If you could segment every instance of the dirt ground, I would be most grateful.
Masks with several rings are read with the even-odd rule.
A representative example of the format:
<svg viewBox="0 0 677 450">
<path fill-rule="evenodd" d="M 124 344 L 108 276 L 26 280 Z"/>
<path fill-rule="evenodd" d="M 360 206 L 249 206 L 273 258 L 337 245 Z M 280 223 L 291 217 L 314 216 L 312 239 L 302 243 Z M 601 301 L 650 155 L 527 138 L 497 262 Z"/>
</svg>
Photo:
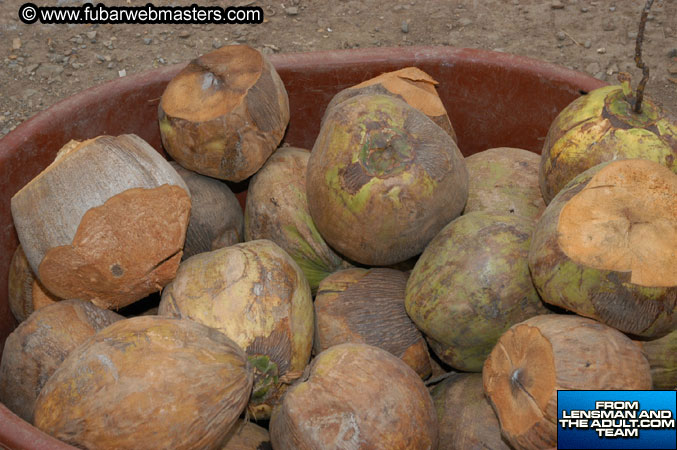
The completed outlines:
<svg viewBox="0 0 677 450">
<path fill-rule="evenodd" d="M 265 22 L 258 25 L 64 25 L 23 24 L 18 18 L 18 9 L 25 0 L 0 0 L 0 138 L 26 119 L 64 98 L 84 89 L 118 77 L 188 60 L 223 45 L 245 43 L 268 53 L 391 46 L 432 45 L 483 48 L 533 57 L 590 73 L 599 78 L 615 83 L 618 71 L 630 71 L 636 83 L 641 77 L 633 62 L 635 36 L 644 0 L 414 0 L 402 1 L 364 0 L 280 0 L 274 1 L 222 0 L 166 1 L 154 3 L 159 5 L 260 6 L 264 8 Z M 652 70 L 647 93 L 677 117 L 677 0 L 659 0 L 654 3 L 647 25 L 644 56 Z M 82 0 L 31 0 L 39 6 L 80 6 Z M 107 5 L 145 5 L 147 0 L 105 1 Z"/>
</svg>

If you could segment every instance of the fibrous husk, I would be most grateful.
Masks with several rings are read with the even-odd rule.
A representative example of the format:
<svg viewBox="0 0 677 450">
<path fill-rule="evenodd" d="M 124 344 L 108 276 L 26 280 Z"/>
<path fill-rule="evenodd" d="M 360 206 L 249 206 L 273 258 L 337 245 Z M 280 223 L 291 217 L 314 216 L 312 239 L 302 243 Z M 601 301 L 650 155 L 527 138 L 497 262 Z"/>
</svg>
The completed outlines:
<svg viewBox="0 0 677 450">
<path fill-rule="evenodd" d="M 430 243 L 418 261 L 408 281 L 406 289 L 405 306 L 409 315 L 420 330 L 427 336 L 432 349 L 446 363 L 460 370 L 478 372 L 500 336 L 513 325 L 535 315 L 548 313 L 531 281 L 527 260 L 533 226 L 533 219 L 512 215 L 503 215 L 484 212 L 473 212 L 460 217 L 448 224 Z"/>
<path fill-rule="evenodd" d="M 360 95 L 369 94 L 392 95 L 402 100 L 423 113 L 450 135 L 453 140 L 457 142 L 456 135 L 444 106 L 436 90 L 438 82 L 425 72 L 416 67 L 407 67 L 402 69 L 385 73 L 343 90 L 334 96 L 327 107 L 327 111 L 331 110 L 334 106 L 350 98 Z"/>
<path fill-rule="evenodd" d="M 529 256 L 529 265 L 534 283 L 544 301 L 605 323 L 624 332 L 651 339 L 665 335 L 677 327 L 677 257 L 677 175 L 661 165 L 647 160 L 619 160 L 601 164 L 580 175 L 558 194 L 548 206 L 535 229 Z"/>
<path fill-rule="evenodd" d="M 310 358 L 313 333 L 313 309 L 310 289 L 300 269 L 289 255 L 270 240 L 256 240 L 197 255 L 182 263 L 174 280 L 164 289 L 159 310 L 160 315 L 191 319 L 220 331 L 237 343 L 246 351 L 255 370 L 254 389 L 248 411 L 257 419 L 268 418 L 272 409 L 288 384 L 301 375 Z"/>
<path fill-rule="evenodd" d="M 101 331 L 70 354 L 45 385 L 36 403 L 35 423 L 38 428 L 67 443 L 88 449 L 195 449 L 219 449 L 228 432 L 246 405 L 251 391 L 253 376 L 245 354 L 235 343 L 216 330 L 192 321 L 151 316 L 144 316 L 122 320 Z"/>
<path fill-rule="evenodd" d="M 314 359 L 306 377 L 289 388 L 280 405 L 275 408 L 270 424 L 271 441 L 275 449 L 286 450 L 365 448 L 396 450 L 401 449 L 436 449 L 438 444 L 438 426 L 433 402 L 420 377 L 400 359 L 382 349 L 364 344 L 349 343 L 334 346 L 323 352 Z"/>
<path fill-rule="evenodd" d="M 191 206 L 190 217 L 185 240 L 182 259 L 184 260 L 196 254 L 222 248 L 242 242 L 244 235 L 244 218 L 242 209 L 239 202 L 228 186 L 223 182 L 196 173 L 184 168 L 172 160 L 171 165 L 183 179 L 190 191 L 191 197 Z"/>
<path fill-rule="evenodd" d="M 651 375 L 648 362 L 637 345 L 619 331 L 593 320 L 573 315 L 559 315 L 551 314 L 534 317 L 514 326 L 501 337 L 485 362 L 483 373 L 484 390 L 499 419 L 503 436 L 516 449 L 539 449 L 557 446 L 557 390 L 647 390 L 651 388 Z"/>
<path fill-rule="evenodd" d="M 308 162 L 306 185 L 309 211 L 320 233 L 331 246 L 349 259 L 368 265 L 388 265 L 403 261 L 419 253 L 442 227 L 461 213 L 467 198 L 468 176 L 463 158 L 455 143 L 445 132 L 421 112 L 394 97 L 379 95 L 360 95 L 339 103 L 328 111 Z"/>
<path fill-rule="evenodd" d="M 284 85 L 272 64 L 257 50 L 245 45 L 231 45 L 212 51 L 193 60 L 169 82 L 162 96 L 158 110 L 160 129 L 163 144 L 168 153 L 185 168 L 205 175 L 231 181 L 242 181 L 256 172 L 279 145 L 289 121 L 289 103 Z"/>
<path fill-rule="evenodd" d="M 181 257 L 189 215 L 190 201 L 188 189 L 179 175 L 150 145 L 134 134 L 115 137 L 103 136 L 83 142 L 72 141 L 63 148 L 53 163 L 18 192 L 11 200 L 12 214 L 20 242 L 32 269 L 46 289 L 57 297 L 86 299 L 103 308 L 120 308 L 159 290 L 173 278 Z"/>
<path fill-rule="evenodd" d="M 647 341 L 634 341 L 639 345 L 648 361 L 650 366 L 653 385 L 653 389 L 663 389 L 670 390 L 677 389 L 677 330 L 672 332 L 660 338 Z"/>
<path fill-rule="evenodd" d="M 40 308 L 61 300 L 45 290 L 45 289 L 36 278 L 20 245 L 19 245 L 15 251 L 10 264 L 8 279 L 8 303 L 11 311 L 18 322 L 22 322 L 34 311 Z"/>
<path fill-rule="evenodd" d="M 79 345 L 99 331 L 124 317 L 111 311 L 99 308 L 89 302 L 80 300 L 63 300 L 35 311 L 12 332 L 6 340 L 0 365 L 0 401 L 16 414 L 28 422 L 32 422 L 35 403 L 39 393 L 49 378 L 71 352 Z"/>
<path fill-rule="evenodd" d="M 633 112 L 634 102 L 628 85 L 624 87 L 617 85 L 599 88 L 575 100 L 560 113 L 550 126 L 542 151 L 539 173 L 539 181 L 544 200 L 548 204 L 561 189 L 578 175 L 600 163 L 613 160 L 638 158 L 650 160 L 662 164 L 677 174 L 677 120 L 649 99 L 644 98 L 641 115 Z"/>
<path fill-rule="evenodd" d="M 238 420 L 229 432 L 224 445 L 221 450 L 273 450 L 270 441 L 270 436 L 268 430 L 251 422 Z"/>
<path fill-rule="evenodd" d="M 538 176 L 540 157 L 537 153 L 517 148 L 501 147 L 486 150 L 469 156 L 464 159 L 469 173 L 469 185 L 468 200 L 464 210 L 464 214 L 476 211 L 485 211 L 500 214 L 512 214 L 530 218 L 535 220 L 539 218 L 546 206 L 540 191 Z"/>
<path fill-rule="evenodd" d="M 442 381 L 432 389 L 431 394 L 436 408 L 439 425 L 439 450 L 474 449 L 501 450 L 510 450 L 508 444 L 502 440 L 500 426 L 496 415 L 484 394 L 482 374 L 464 374 L 458 373 Z"/>
<path fill-rule="evenodd" d="M 329 247 L 318 231 L 309 213 L 306 195 L 306 170 L 310 152 L 304 149 L 289 147 L 284 147 L 277 150 L 251 180 L 248 188 L 245 215 L 245 240 L 268 239 L 276 243 L 292 257 L 302 270 L 314 293 L 321 280 L 331 273 L 351 266 Z"/>
</svg>

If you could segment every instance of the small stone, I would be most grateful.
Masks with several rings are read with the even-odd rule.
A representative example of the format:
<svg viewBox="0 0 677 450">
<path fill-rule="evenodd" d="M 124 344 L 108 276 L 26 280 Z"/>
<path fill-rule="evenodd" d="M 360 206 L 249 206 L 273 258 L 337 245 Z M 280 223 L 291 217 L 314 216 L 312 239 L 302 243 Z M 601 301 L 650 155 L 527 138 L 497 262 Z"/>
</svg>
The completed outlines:
<svg viewBox="0 0 677 450">
<path fill-rule="evenodd" d="M 184 39 L 185 39 L 191 36 L 191 34 L 189 31 L 185 30 L 184 30 L 180 32 L 179 31 L 178 37 Z"/>
<path fill-rule="evenodd" d="M 19 38 L 14 38 L 12 41 L 12 50 L 18 50 L 21 48 L 22 44 L 21 39 Z"/>
<path fill-rule="evenodd" d="M 119 77 L 125 77 L 126 75 L 126 70 L 124 69 L 120 70 L 118 72 Z"/>
<path fill-rule="evenodd" d="M 601 70 L 599 63 L 595 62 L 593 62 L 586 66 L 585 71 L 593 75 L 597 73 Z"/>
<path fill-rule="evenodd" d="M 673 64 L 668 68 L 668 72 L 673 75 L 677 75 L 677 64 Z"/>
<path fill-rule="evenodd" d="M 465 27 L 470 25 L 473 23 L 472 20 L 471 20 L 467 18 L 462 18 L 461 20 L 460 18 L 459 24 L 463 27 Z"/>
<path fill-rule="evenodd" d="M 270 55 L 274 53 L 275 52 L 271 49 L 267 47 L 265 47 L 261 49 L 260 52 L 265 55 Z"/>
<path fill-rule="evenodd" d="M 618 68 L 617 64 L 613 64 L 607 68 L 606 73 L 606 74 L 610 76 L 614 74 L 619 72 L 619 68 Z"/>
<path fill-rule="evenodd" d="M 102 61 L 106 61 L 105 60 L 104 56 L 97 54 L 95 56 L 98 60 L 104 62 Z"/>
<path fill-rule="evenodd" d="M 26 67 L 26 72 L 30 74 L 31 73 L 35 72 L 35 71 L 39 66 L 41 64 L 37 63 L 36 64 L 32 64 Z"/>
<path fill-rule="evenodd" d="M 91 31 L 86 33 L 87 38 L 93 41 L 96 37 L 97 35 L 97 31 Z"/>
<path fill-rule="evenodd" d="M 285 13 L 290 16 L 294 16 L 298 15 L 299 12 L 298 7 L 294 6 L 290 6 L 285 9 Z"/>
<path fill-rule="evenodd" d="M 605 47 L 601 47 L 597 49 L 597 53 L 601 54 L 605 54 L 606 53 L 606 49 Z"/>
<path fill-rule="evenodd" d="M 616 29 L 616 26 L 613 20 L 605 20 L 603 24 L 603 30 L 606 31 L 612 31 Z"/>
<path fill-rule="evenodd" d="M 84 42 L 83 38 L 79 35 L 77 35 L 71 39 L 71 41 L 78 45 L 83 43 Z"/>
<path fill-rule="evenodd" d="M 164 65 L 165 64 L 168 62 L 162 57 L 161 56 L 158 60 L 159 63 Z"/>
<path fill-rule="evenodd" d="M 613 12 L 617 9 L 616 8 L 615 6 L 611 6 L 610 8 L 609 6 L 609 11 L 612 12 Z"/>
<path fill-rule="evenodd" d="M 566 35 L 563 31 L 559 31 L 556 36 L 558 40 L 563 41 L 566 39 Z"/>
<path fill-rule="evenodd" d="M 65 70 L 62 66 L 54 64 L 42 64 L 36 71 L 36 75 L 45 78 L 49 78 L 60 74 Z"/>
<path fill-rule="evenodd" d="M 591 49 L 591 42 L 590 40 L 586 40 L 584 43 L 584 47 L 589 49 L 590 47 Z"/>
<path fill-rule="evenodd" d="M 217 49 L 221 48 L 222 46 L 222 45 L 219 41 L 215 40 L 212 43 L 212 48 Z"/>
<path fill-rule="evenodd" d="M 22 94 L 23 99 L 25 100 L 33 96 L 33 95 L 37 94 L 38 91 L 34 89 L 29 89 L 31 88 L 24 90 Z"/>
<path fill-rule="evenodd" d="M 653 14 L 648 14 L 647 19 L 647 20 L 652 21 L 656 18 L 655 17 Z"/>
<path fill-rule="evenodd" d="M 627 37 L 630 39 L 636 39 L 638 35 L 639 34 L 635 31 L 631 31 L 627 33 Z"/>
<path fill-rule="evenodd" d="M 409 32 L 409 25 L 407 21 L 403 21 L 401 25 L 401 29 L 402 33 L 406 33 L 405 34 Z"/>
<path fill-rule="evenodd" d="M 558 10 L 564 9 L 564 5 L 562 2 L 558 1 L 555 1 L 551 3 L 551 9 Z"/>
<path fill-rule="evenodd" d="M 111 62 L 109 63 L 108 63 L 107 67 L 108 69 L 112 69 L 114 68 L 114 64 Z"/>
<path fill-rule="evenodd" d="M 587 7 L 581 7 L 580 9 L 581 13 L 585 13 L 589 12 L 589 8 Z"/>
<path fill-rule="evenodd" d="M 145 45 L 150 45 L 153 41 L 153 39 L 151 38 L 144 38 L 143 40 Z"/>
</svg>

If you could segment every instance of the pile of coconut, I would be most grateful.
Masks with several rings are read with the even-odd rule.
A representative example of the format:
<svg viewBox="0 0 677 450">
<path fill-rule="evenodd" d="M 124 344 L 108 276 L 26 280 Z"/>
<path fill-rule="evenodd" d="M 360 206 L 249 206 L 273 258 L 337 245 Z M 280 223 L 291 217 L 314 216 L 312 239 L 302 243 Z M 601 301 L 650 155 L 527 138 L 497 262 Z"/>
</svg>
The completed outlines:
<svg viewBox="0 0 677 450">
<path fill-rule="evenodd" d="M 541 154 L 517 148 L 493 148 L 465 157 L 432 77 L 414 66 L 384 74 L 337 93 L 327 107 L 312 150 L 282 144 L 290 113 L 285 85 L 264 55 L 247 46 L 227 46 L 193 60 L 168 84 L 157 111 L 163 146 L 171 162 L 135 134 L 68 142 L 51 165 L 12 197 L 11 210 L 20 241 L 9 272 L 9 305 L 20 324 L 6 340 L 0 367 L 0 401 L 25 420 L 58 439 L 81 448 L 258 449 L 358 449 L 547 448 L 556 446 L 557 389 L 675 389 L 677 376 L 677 122 L 648 99 L 638 113 L 628 83 L 601 88 L 575 100 L 553 121 Z"/>
</svg>

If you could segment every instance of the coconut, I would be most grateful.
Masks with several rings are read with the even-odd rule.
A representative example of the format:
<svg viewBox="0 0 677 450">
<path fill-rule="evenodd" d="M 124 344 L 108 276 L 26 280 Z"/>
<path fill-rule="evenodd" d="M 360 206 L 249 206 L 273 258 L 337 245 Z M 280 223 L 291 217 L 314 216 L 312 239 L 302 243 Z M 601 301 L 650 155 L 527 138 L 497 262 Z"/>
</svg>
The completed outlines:
<svg viewBox="0 0 677 450">
<path fill-rule="evenodd" d="M 450 135 L 453 140 L 457 143 L 457 138 L 444 106 L 436 91 L 437 82 L 427 73 L 416 67 L 407 67 L 396 71 L 384 73 L 359 84 L 343 90 L 334 96 L 327 107 L 327 111 L 331 110 L 334 106 L 352 97 L 365 94 L 375 94 L 395 96 L 423 113 Z"/>
<path fill-rule="evenodd" d="M 464 210 L 464 214 L 476 211 L 487 211 L 499 214 L 513 214 L 531 218 L 535 220 L 539 218 L 546 206 L 540 191 L 538 175 L 540 156 L 533 152 L 517 148 L 501 147 L 486 150 L 469 156 L 464 159 L 469 173 L 469 186 L 468 199 Z"/>
<path fill-rule="evenodd" d="M 229 432 L 222 450 L 272 450 L 269 433 L 267 429 L 250 422 L 238 420 Z"/>
<path fill-rule="evenodd" d="M 97 449 L 111 448 L 122 449 L 157 448 L 186 449 L 219 449 L 230 429 L 246 405 L 251 391 L 253 376 L 245 354 L 237 345 L 220 332 L 192 321 L 149 316 L 121 320 L 101 331 L 72 352 L 45 385 L 36 403 L 35 423 L 40 429 L 65 442 L 82 448 Z"/>
<path fill-rule="evenodd" d="M 244 219 L 242 209 L 238 200 L 227 185 L 220 181 L 195 173 L 184 168 L 177 163 L 173 161 L 169 162 L 185 182 L 190 191 L 191 197 L 191 206 L 190 217 L 185 240 L 182 259 L 186 259 L 193 255 L 233 245 L 243 241 L 244 234 L 243 229 Z"/>
<path fill-rule="evenodd" d="M 255 371 L 253 392 L 248 411 L 258 420 L 268 418 L 272 409 L 288 384 L 301 375 L 311 356 L 313 329 L 313 309 L 310 289 L 300 269 L 289 255 L 270 240 L 256 240 L 197 255 L 182 263 L 175 279 L 163 291 L 158 314 L 191 319 L 221 331 L 245 350 Z"/>
<path fill-rule="evenodd" d="M 232 181 L 241 181 L 255 173 L 278 146 L 283 136 L 289 120 L 289 103 L 284 85 L 272 64 L 258 51 L 246 45 L 232 45 L 223 47 L 194 59 L 169 82 L 162 96 L 158 110 L 160 129 L 163 144 L 168 153 L 184 167 L 204 175 Z"/>
<path fill-rule="evenodd" d="M 67 356 L 78 346 L 100 330 L 124 317 L 110 311 L 99 308 L 89 302 L 81 300 L 64 300 L 44 307 L 32 314 L 13 331 L 6 339 L 0 365 L 0 401 L 16 414 L 28 422 L 32 422 L 35 404 L 38 395 L 46 382 Z"/>
<path fill-rule="evenodd" d="M 271 443 L 277 450 L 360 448 L 405 449 L 436 449 L 438 444 L 438 426 L 433 402 L 426 388 L 418 375 L 400 359 L 384 350 L 364 344 L 349 343 L 332 347 L 318 355 L 311 364 L 307 376 L 289 388 L 280 405 L 275 408 L 270 424 Z"/>
<path fill-rule="evenodd" d="M 405 289 L 408 277 L 406 273 L 386 268 L 364 269 L 355 268 L 336 272 L 323 280 L 317 293 L 314 305 L 315 311 L 315 329 L 314 350 L 317 354 L 335 345 L 346 343 L 365 343 L 385 350 L 400 358 L 419 374 L 423 378 L 427 378 L 432 372 L 426 343 L 421 333 L 407 315 L 404 305 Z"/>
<path fill-rule="evenodd" d="M 638 347 L 626 336 L 610 327 L 586 318 L 573 315 L 556 315 L 552 314 L 534 317 L 514 326 L 501 337 L 487 359 L 483 371 L 484 390 L 499 419 L 504 438 L 516 449 L 540 449 L 557 446 L 557 390 L 647 390 L 651 388 L 651 376 L 648 363 Z"/>
<path fill-rule="evenodd" d="M 444 131 L 421 112 L 394 97 L 379 95 L 360 95 L 337 104 L 327 113 L 309 160 L 306 177 L 309 211 L 320 233 L 332 247 L 350 259 L 368 265 L 388 265 L 403 261 L 418 254 L 442 227 L 462 212 L 467 196 L 468 175 L 462 156 L 455 143 Z"/>
<path fill-rule="evenodd" d="M 660 338 L 648 341 L 635 341 L 641 348 L 650 365 L 653 385 L 653 389 L 661 389 L 672 390 L 677 388 L 677 331 L 674 331 Z"/>
<path fill-rule="evenodd" d="M 137 135 L 123 135 L 118 137 L 104 136 L 82 142 L 72 141 L 62 148 L 54 162 L 11 198 L 11 210 L 19 240 L 33 271 L 47 290 L 57 297 L 86 299 L 103 308 L 120 308 L 159 290 L 174 277 L 182 254 L 190 208 L 189 191 L 182 179 L 163 157 Z"/>
<path fill-rule="evenodd" d="M 500 426 L 496 415 L 491 406 L 484 395 L 482 374 L 463 374 L 459 373 L 451 376 L 438 384 L 432 389 L 431 394 L 436 408 L 439 425 L 439 450 L 468 449 L 472 448 L 492 450 L 510 450 L 509 446 L 502 440 Z"/>
<path fill-rule="evenodd" d="M 677 328 L 677 257 L 677 176 L 662 165 L 646 160 L 622 160 L 598 165 L 580 175 L 559 193 L 548 206 L 535 229 L 529 256 L 529 264 L 534 283 L 545 302 L 573 311 L 580 315 L 593 318 L 627 333 L 648 338 L 658 338 Z"/>
<path fill-rule="evenodd" d="M 310 152 L 304 149 L 289 147 L 282 147 L 273 154 L 260 171 L 255 174 L 249 184 L 245 212 L 245 240 L 269 239 L 277 244 L 288 253 L 300 267 L 309 283 L 312 291 L 315 292 L 321 280 L 331 273 L 352 266 L 346 262 L 329 247 L 318 231 L 309 213 L 306 195 L 306 170 Z"/>
<path fill-rule="evenodd" d="M 540 186 L 545 202 L 549 203 L 562 188 L 582 172 L 602 162 L 620 159 L 647 159 L 664 165 L 677 173 L 677 120 L 649 99 L 644 99 L 641 114 L 633 111 L 635 99 L 628 80 L 622 86 L 616 85 L 599 88 L 575 100 L 563 110 L 559 114 L 550 126 L 542 151 L 539 175 Z"/>
<path fill-rule="evenodd" d="M 500 336 L 513 325 L 530 317 L 547 312 L 531 280 L 527 261 L 533 224 L 531 219 L 514 215 L 502 215 L 485 212 L 474 212 L 458 218 L 446 226 L 430 243 L 419 259 L 407 283 L 405 305 L 407 312 L 417 326 L 428 338 L 432 349 L 444 362 L 460 370 L 478 372 Z"/>
<path fill-rule="evenodd" d="M 36 278 L 20 245 L 19 245 L 15 251 L 10 264 L 8 279 L 8 302 L 10 309 L 17 321 L 22 322 L 34 311 L 40 308 L 61 300 L 47 291 Z"/>
</svg>

